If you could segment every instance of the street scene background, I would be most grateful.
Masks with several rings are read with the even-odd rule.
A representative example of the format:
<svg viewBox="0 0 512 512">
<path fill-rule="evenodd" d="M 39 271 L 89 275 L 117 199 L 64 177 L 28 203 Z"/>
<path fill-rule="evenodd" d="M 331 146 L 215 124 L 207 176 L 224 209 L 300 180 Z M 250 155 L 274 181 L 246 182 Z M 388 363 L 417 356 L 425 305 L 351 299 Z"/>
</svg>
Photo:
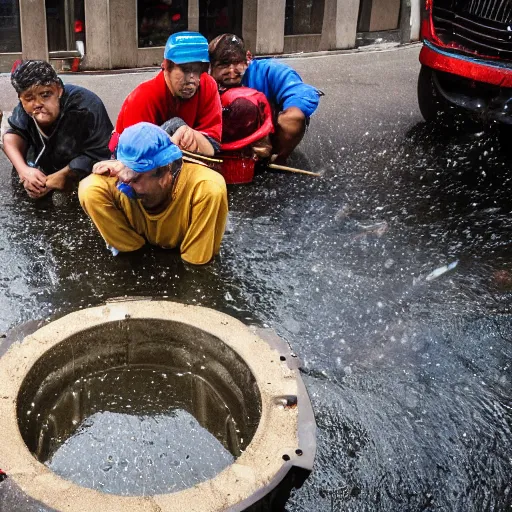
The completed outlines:
<svg viewBox="0 0 512 512">
<path fill-rule="evenodd" d="M 321 178 L 271 172 L 260 173 L 250 185 L 229 187 L 230 217 L 220 256 L 210 265 L 196 268 L 182 264 L 178 253 L 148 249 L 142 256 L 113 258 L 75 199 L 66 207 L 41 209 L 18 192 L 6 157 L 0 153 L 1 197 L 0 266 L 0 332 L 30 320 L 47 320 L 121 296 L 149 296 L 209 307 L 229 313 L 247 323 L 270 327 L 287 340 L 303 362 L 302 374 L 312 401 L 318 427 L 318 449 L 314 472 L 288 502 L 289 511 L 330 511 L 511 510 L 512 436 L 512 327 L 510 319 L 511 222 L 510 157 L 493 127 L 459 122 L 447 129 L 424 124 L 416 103 L 419 45 L 398 48 L 283 60 L 326 94 L 299 149 L 291 158 L 290 165 L 324 173 Z M 88 87 L 102 97 L 113 122 L 127 93 L 156 71 L 136 73 L 63 75 L 64 81 Z M 0 109 L 10 111 L 18 101 L 6 75 L 0 75 Z"/>
</svg>

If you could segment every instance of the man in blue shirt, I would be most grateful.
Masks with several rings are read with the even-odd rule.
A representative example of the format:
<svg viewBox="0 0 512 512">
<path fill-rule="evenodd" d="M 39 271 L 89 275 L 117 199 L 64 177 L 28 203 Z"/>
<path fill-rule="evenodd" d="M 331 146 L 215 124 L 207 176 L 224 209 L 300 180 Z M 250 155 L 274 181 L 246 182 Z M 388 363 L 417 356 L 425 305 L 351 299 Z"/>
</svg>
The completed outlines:
<svg viewBox="0 0 512 512">
<path fill-rule="evenodd" d="M 250 52 L 246 51 L 243 40 L 232 34 L 222 34 L 210 42 L 209 49 L 212 76 L 218 82 L 220 94 L 231 87 L 246 86 L 257 90 L 265 94 L 273 108 L 275 120 L 275 132 L 272 138 L 274 160 L 278 163 L 284 163 L 286 159 L 303 138 L 310 117 L 316 110 L 322 93 L 312 86 L 304 83 L 298 73 L 290 67 L 274 59 L 252 59 Z"/>
</svg>

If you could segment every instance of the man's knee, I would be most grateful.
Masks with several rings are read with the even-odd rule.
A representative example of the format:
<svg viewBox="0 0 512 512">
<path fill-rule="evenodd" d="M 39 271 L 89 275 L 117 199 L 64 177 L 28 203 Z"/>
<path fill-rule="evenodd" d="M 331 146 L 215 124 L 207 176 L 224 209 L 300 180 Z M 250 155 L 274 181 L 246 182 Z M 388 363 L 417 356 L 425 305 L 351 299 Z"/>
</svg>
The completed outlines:
<svg viewBox="0 0 512 512">
<path fill-rule="evenodd" d="M 86 211 L 88 206 L 95 204 L 100 198 L 104 197 L 106 191 L 105 182 L 104 184 L 105 178 L 99 175 L 92 174 L 80 181 L 78 189 L 78 195 L 80 203 Z"/>
</svg>

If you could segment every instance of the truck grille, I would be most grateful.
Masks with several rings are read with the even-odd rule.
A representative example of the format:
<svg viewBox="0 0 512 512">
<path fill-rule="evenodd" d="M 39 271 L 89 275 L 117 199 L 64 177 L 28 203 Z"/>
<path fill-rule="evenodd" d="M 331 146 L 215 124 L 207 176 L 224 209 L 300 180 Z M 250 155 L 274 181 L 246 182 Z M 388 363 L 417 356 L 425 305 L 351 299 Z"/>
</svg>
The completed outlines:
<svg viewBox="0 0 512 512">
<path fill-rule="evenodd" d="M 512 11 L 512 4 L 507 0 L 493 0 L 489 1 L 483 0 L 471 0 L 467 8 L 468 13 L 481 18 L 502 23 L 508 23 L 511 17 Z"/>
<path fill-rule="evenodd" d="M 446 44 L 454 43 L 472 52 L 476 52 L 482 55 L 502 58 L 508 60 L 512 60 L 512 0 L 433 0 L 433 23 L 437 36 Z"/>
</svg>

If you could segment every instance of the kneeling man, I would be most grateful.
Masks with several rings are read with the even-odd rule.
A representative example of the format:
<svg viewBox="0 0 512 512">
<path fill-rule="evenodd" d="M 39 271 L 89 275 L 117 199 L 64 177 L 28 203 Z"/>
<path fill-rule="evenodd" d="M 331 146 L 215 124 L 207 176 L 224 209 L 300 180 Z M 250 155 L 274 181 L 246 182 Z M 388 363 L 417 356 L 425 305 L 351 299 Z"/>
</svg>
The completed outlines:
<svg viewBox="0 0 512 512">
<path fill-rule="evenodd" d="M 113 128 L 104 105 L 98 96 L 85 88 L 63 83 L 49 63 L 44 61 L 27 60 L 19 64 L 12 72 L 11 82 L 18 95 L 20 102 L 15 108 L 8 120 L 9 127 L 3 138 L 4 150 L 17 172 L 29 197 L 38 199 L 55 190 L 68 190 L 77 181 L 90 174 L 93 164 L 110 156 L 108 145 Z"/>
<path fill-rule="evenodd" d="M 147 242 L 163 248 L 179 247 L 182 259 L 193 264 L 206 264 L 218 253 L 224 232 L 228 209 L 226 185 L 223 178 L 219 173 L 198 164 L 183 163 L 181 150 L 172 142 L 165 131 L 152 123 L 140 122 L 124 130 L 120 137 L 117 152 L 117 159 L 100 162 L 94 166 L 92 175 L 83 180 L 79 187 L 79 198 L 84 211 L 89 215 L 114 255 L 139 249 Z"/>
</svg>

